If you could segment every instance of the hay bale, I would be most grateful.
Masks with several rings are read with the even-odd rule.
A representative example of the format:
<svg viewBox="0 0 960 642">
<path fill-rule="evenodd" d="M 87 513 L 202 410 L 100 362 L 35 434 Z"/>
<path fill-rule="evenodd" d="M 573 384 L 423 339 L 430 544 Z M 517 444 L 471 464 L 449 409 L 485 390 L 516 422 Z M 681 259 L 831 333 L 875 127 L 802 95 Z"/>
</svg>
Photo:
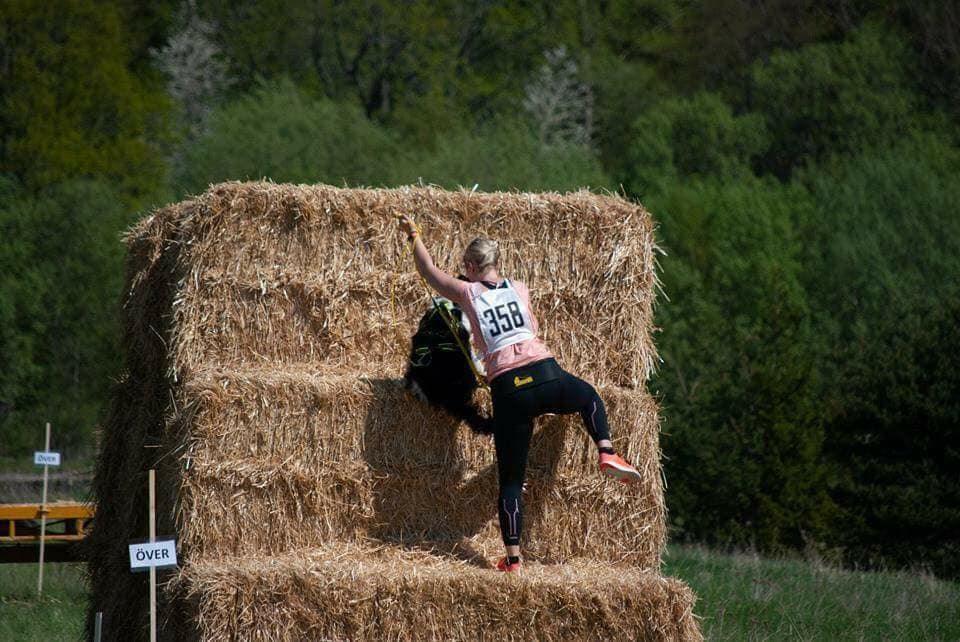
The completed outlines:
<svg viewBox="0 0 960 642">
<path fill-rule="evenodd" d="M 169 637 L 217 640 L 386 640 L 472 640 L 485 639 L 562 641 L 580 639 L 669 641 L 702 639 L 692 610 L 695 599 L 691 591 L 679 581 L 659 577 L 656 573 L 590 562 L 552 566 L 530 565 L 518 576 L 496 575 L 467 554 L 461 559 L 418 551 L 362 549 L 341 546 L 305 551 L 295 556 L 238 559 L 189 565 L 168 586 L 181 603 L 197 603 L 197 624 L 183 622 L 182 610 L 170 609 L 164 623 Z"/>
<path fill-rule="evenodd" d="M 501 241 L 503 273 L 532 283 L 532 306 L 546 321 L 542 334 L 563 364 L 591 381 L 638 387 L 645 382 L 657 357 L 650 335 L 655 280 L 651 218 L 641 207 L 621 199 L 582 192 L 565 195 L 450 192 L 429 188 L 367 190 L 260 183 L 225 183 L 192 200 L 162 209 L 131 230 L 129 243 L 154 243 L 153 261 L 173 250 L 176 254 L 174 315 L 171 364 L 177 371 L 243 363 L 333 365 L 360 372 L 399 372 L 404 364 L 411 326 L 423 311 L 423 291 L 392 215 L 401 212 L 414 212 L 439 266 L 458 271 L 461 251 L 473 236 L 483 233 Z"/>
<path fill-rule="evenodd" d="M 228 183 L 184 203 L 160 209 L 128 234 L 128 266 L 123 339 L 127 373 L 119 382 L 104 430 L 94 483 L 99 512 L 87 544 L 92 586 L 91 614 L 101 609 L 113 639 L 144 638 L 144 582 L 126 569 L 126 543 L 146 533 L 144 470 L 158 467 L 158 532 L 178 536 L 184 571 L 162 591 L 161 602 L 178 623 L 176 637 L 217 638 L 231 620 L 244 637 L 277 639 L 319 629 L 338 636 L 335 614 L 346 608 L 347 588 L 324 599 L 323 587 L 341 584 L 348 569 L 326 553 L 339 547 L 390 546 L 391 561 L 367 566 L 365 595 L 390 595 L 392 578 L 410 573 L 409 590 L 427 600 L 437 590 L 446 605 L 458 605 L 462 619 L 476 618 L 500 577 L 484 570 L 460 579 L 448 559 L 465 551 L 490 559 L 500 550 L 493 500 L 496 490 L 492 445 L 410 397 L 398 385 L 412 331 L 427 299 L 392 222 L 396 212 L 416 212 L 440 265 L 454 270 L 462 247 L 476 233 L 500 239 L 505 273 L 529 281 L 547 341 L 565 367 L 598 384 L 608 404 L 616 441 L 645 475 L 637 487 L 624 488 L 597 477 L 593 450 L 581 428 L 568 418 L 543 420 L 535 437 L 529 473 L 527 559 L 571 563 L 584 558 L 609 562 L 644 586 L 673 586 L 670 595 L 690 594 L 678 583 L 655 578 L 665 534 L 656 406 L 642 388 L 656 357 L 650 336 L 654 284 L 652 224 L 643 208 L 616 198 L 588 194 L 479 194 L 422 188 L 353 190 L 328 187 Z M 692 603 L 624 596 L 616 608 L 636 609 L 634 632 L 681 631 L 685 638 L 697 632 L 688 607 L 663 609 L 662 604 Z M 247 559 L 259 569 L 289 568 L 309 608 L 283 604 L 291 584 L 268 573 L 251 585 L 228 590 L 209 570 L 215 562 L 236 573 L 249 573 Z M 563 572 L 543 569 L 506 592 L 532 596 L 534 585 L 563 595 L 562 604 L 597 601 L 592 589 L 554 588 Z M 406 611 L 409 601 L 378 598 L 380 628 L 356 630 L 356 637 L 400 637 L 388 622 L 427 625 Z M 419 567 L 397 551 L 424 548 L 441 557 L 433 581 L 417 584 Z M 259 629 L 239 625 L 247 610 L 262 607 L 279 614 Z M 556 623 L 556 636 L 581 630 Z"/>
<path fill-rule="evenodd" d="M 191 437 L 185 452 L 191 464 L 182 474 L 181 513 L 189 516 L 179 529 L 181 545 L 186 555 L 280 553 L 292 548 L 318 546 L 331 539 L 454 542 L 467 538 L 496 551 L 500 537 L 495 527 L 496 469 L 492 443 L 412 397 L 395 379 L 313 375 L 302 372 L 220 372 L 185 385 L 188 399 L 178 420 Z M 638 463 L 645 480 L 629 487 L 610 482 L 598 474 L 595 450 L 576 416 L 544 419 L 533 441 L 528 478 L 528 514 L 524 548 L 529 557 L 554 560 L 578 557 L 626 561 L 647 568 L 657 568 L 664 539 L 662 489 L 658 463 L 656 405 L 645 392 L 612 387 L 599 389 L 608 401 L 611 424 L 625 429 L 617 444 Z M 270 525 L 256 532 L 247 527 L 249 521 Z"/>
</svg>

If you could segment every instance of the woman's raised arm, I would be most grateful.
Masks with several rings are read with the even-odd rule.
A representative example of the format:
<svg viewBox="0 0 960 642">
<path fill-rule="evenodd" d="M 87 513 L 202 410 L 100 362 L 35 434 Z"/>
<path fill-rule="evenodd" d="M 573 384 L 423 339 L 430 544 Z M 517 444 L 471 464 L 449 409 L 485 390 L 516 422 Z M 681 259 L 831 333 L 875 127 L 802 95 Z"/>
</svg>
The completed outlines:
<svg viewBox="0 0 960 642">
<path fill-rule="evenodd" d="M 397 215 L 401 228 L 411 240 L 415 266 L 417 270 L 430 286 L 442 296 L 460 304 L 462 297 L 464 283 L 436 267 L 420 236 L 420 232 L 411 218 L 407 215 Z"/>
</svg>

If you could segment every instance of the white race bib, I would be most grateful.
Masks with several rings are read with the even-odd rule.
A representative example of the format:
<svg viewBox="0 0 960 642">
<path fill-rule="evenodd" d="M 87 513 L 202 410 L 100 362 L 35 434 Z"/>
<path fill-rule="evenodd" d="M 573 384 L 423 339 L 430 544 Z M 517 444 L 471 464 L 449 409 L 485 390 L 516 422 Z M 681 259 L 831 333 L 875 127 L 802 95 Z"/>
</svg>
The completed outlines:
<svg viewBox="0 0 960 642">
<path fill-rule="evenodd" d="M 480 329 L 489 355 L 506 347 L 534 337 L 529 311 L 512 285 L 507 280 L 504 287 L 487 290 L 474 299 L 473 303 L 480 325 Z"/>
</svg>

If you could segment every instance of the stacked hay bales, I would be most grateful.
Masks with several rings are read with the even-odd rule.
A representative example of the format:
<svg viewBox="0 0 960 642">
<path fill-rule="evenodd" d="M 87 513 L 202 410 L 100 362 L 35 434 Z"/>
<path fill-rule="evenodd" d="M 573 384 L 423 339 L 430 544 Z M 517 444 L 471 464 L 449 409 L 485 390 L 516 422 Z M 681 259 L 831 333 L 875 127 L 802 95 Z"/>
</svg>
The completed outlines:
<svg viewBox="0 0 960 642">
<path fill-rule="evenodd" d="M 99 514 L 90 541 L 93 610 L 103 610 L 112 635 L 128 640 L 143 637 L 143 581 L 125 569 L 125 542 L 144 536 L 143 470 L 158 467 L 160 532 L 177 535 L 183 569 L 167 578 L 162 595 L 164 632 L 170 639 L 244 639 L 472 637 L 500 630 L 505 637 L 571 638 L 601 630 L 614 637 L 698 637 L 689 589 L 657 575 L 665 534 L 656 406 L 643 387 L 656 357 L 651 338 L 654 274 L 652 223 L 643 208 L 620 199 L 589 194 L 484 194 L 431 189 L 355 190 L 328 187 L 230 183 L 213 187 L 201 197 L 157 211 L 129 233 L 128 294 L 124 307 L 127 374 L 119 384 L 105 431 L 95 484 Z M 524 551 L 532 570 L 517 580 L 474 568 L 500 551 L 495 512 L 496 475 L 492 444 L 409 396 L 399 385 L 412 332 L 427 300 L 393 220 L 398 212 L 414 212 L 439 265 L 455 271 L 462 246 L 481 232 L 501 241 L 503 273 L 529 282 L 546 341 L 566 368 L 597 384 L 608 405 L 615 441 L 643 472 L 643 482 L 627 488 L 598 476 L 594 451 L 576 417 L 541 420 L 530 457 Z M 538 613 L 534 628 L 515 628 Z"/>
</svg>

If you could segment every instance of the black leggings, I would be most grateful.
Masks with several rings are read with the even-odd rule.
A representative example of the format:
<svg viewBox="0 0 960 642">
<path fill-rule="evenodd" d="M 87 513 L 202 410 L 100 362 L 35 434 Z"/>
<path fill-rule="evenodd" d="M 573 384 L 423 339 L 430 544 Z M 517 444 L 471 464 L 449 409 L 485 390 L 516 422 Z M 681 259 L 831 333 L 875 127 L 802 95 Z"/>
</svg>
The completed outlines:
<svg viewBox="0 0 960 642">
<path fill-rule="evenodd" d="M 610 438 L 605 408 L 595 389 L 588 383 L 562 370 L 552 358 L 498 375 L 491 386 L 494 417 L 494 437 L 499 477 L 498 515 L 504 545 L 519 545 L 522 528 L 522 501 L 521 496 L 534 420 L 537 416 L 548 413 L 565 414 L 579 412 L 586 429 L 595 443 Z M 523 383 L 528 377 L 532 379 L 528 384 Z"/>
</svg>

